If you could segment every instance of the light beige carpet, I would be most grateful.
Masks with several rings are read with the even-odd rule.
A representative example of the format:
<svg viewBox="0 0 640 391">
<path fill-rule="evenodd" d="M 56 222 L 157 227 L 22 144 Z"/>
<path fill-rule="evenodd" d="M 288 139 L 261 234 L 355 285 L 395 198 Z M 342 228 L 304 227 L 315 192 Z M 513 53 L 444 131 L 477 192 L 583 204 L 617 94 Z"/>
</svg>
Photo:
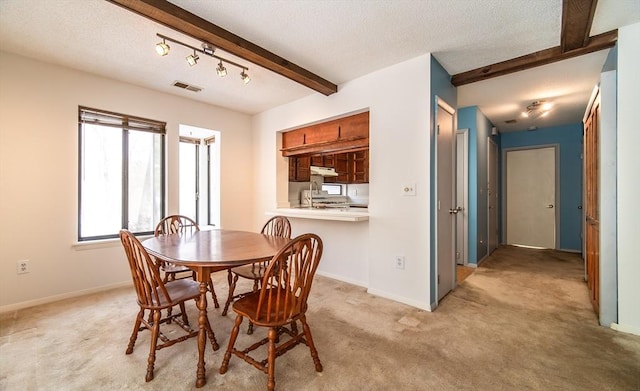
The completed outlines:
<svg viewBox="0 0 640 391">
<path fill-rule="evenodd" d="M 315 372 L 308 350 L 302 345 L 279 358 L 276 365 L 276 389 L 281 390 L 628 390 L 640 390 L 640 337 L 617 332 L 598 325 L 588 299 L 581 260 L 577 255 L 557 252 L 501 247 L 453 292 L 444 298 L 437 310 L 431 313 L 367 294 L 365 289 L 318 276 L 311 294 L 308 318 L 324 369 L 322 373 Z M 158 351 L 154 381 L 144 383 L 149 337 L 149 332 L 141 333 L 132 356 L 124 354 L 137 310 L 133 289 L 119 289 L 0 315 L 0 390 L 194 390 L 197 357 L 196 340 L 192 340 Z M 218 372 L 234 316 L 220 317 L 221 310 L 211 308 L 209 316 L 222 349 L 214 353 L 209 344 L 205 355 L 208 382 L 204 389 L 219 390 L 266 390 L 266 375 L 233 356 L 227 374 L 221 376 Z M 226 298 L 226 275 L 220 272 L 215 279 L 220 300 Z M 253 336 L 246 335 L 246 321 L 238 342 L 244 344 L 263 335 L 259 328 Z M 197 323 L 195 305 L 189 303 L 192 324 Z"/>
</svg>

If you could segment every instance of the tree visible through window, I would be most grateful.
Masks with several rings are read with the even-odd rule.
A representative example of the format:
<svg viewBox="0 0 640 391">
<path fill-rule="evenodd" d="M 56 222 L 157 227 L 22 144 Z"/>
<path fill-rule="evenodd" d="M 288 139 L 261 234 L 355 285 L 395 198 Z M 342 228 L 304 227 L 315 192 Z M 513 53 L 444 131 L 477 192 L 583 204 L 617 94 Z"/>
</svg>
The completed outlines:
<svg viewBox="0 0 640 391">
<path fill-rule="evenodd" d="M 117 237 L 120 229 L 125 228 L 137 234 L 152 233 L 156 222 L 160 220 L 165 209 L 164 180 L 165 163 L 164 154 L 164 140 L 166 123 L 162 122 L 83 107 L 79 107 L 79 200 L 78 241 Z"/>
</svg>

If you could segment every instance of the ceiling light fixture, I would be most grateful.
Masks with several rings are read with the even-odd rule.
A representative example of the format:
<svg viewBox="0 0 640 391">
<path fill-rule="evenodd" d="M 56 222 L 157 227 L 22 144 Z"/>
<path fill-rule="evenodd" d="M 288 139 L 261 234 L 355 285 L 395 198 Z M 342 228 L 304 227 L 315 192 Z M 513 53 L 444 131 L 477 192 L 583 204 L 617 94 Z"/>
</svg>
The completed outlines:
<svg viewBox="0 0 640 391">
<path fill-rule="evenodd" d="M 164 56 L 168 54 L 170 49 L 169 45 L 166 44 L 165 39 L 163 39 L 163 41 L 156 44 L 156 51 L 159 55 Z"/>
<path fill-rule="evenodd" d="M 221 77 L 225 76 L 227 72 L 226 68 L 223 63 L 229 64 L 237 67 L 241 69 L 241 77 L 245 84 L 248 84 L 251 80 L 247 72 L 249 68 L 240 64 L 221 57 L 214 54 L 215 49 L 213 45 L 207 42 L 203 42 L 201 45 L 202 49 L 194 47 L 190 45 L 158 33 L 157 36 L 162 39 L 162 42 L 156 44 L 156 52 L 163 57 L 169 53 L 169 45 L 166 44 L 166 41 L 172 42 L 183 46 L 189 49 L 193 50 L 193 54 L 187 56 L 186 59 L 190 66 L 196 65 L 199 59 L 198 53 L 204 55 L 214 58 L 219 61 L 218 67 L 216 68 L 217 74 Z"/>
<path fill-rule="evenodd" d="M 241 73 L 241 79 L 243 80 L 244 84 L 248 84 L 251 80 L 249 76 L 246 74 L 244 68 Z"/>
<path fill-rule="evenodd" d="M 195 51 L 194 52 L 193 54 L 186 57 L 186 60 L 189 65 L 192 66 L 196 65 L 198 60 L 199 60 L 199 57 Z"/>
<path fill-rule="evenodd" d="M 223 77 L 227 75 L 227 71 L 222 62 L 223 61 L 220 61 L 217 68 L 216 69 L 218 76 Z"/>
<path fill-rule="evenodd" d="M 552 108 L 553 104 L 543 100 L 538 101 L 534 101 L 526 107 L 526 111 L 523 111 L 522 114 L 523 117 L 536 119 L 538 118 L 547 116 Z"/>
</svg>

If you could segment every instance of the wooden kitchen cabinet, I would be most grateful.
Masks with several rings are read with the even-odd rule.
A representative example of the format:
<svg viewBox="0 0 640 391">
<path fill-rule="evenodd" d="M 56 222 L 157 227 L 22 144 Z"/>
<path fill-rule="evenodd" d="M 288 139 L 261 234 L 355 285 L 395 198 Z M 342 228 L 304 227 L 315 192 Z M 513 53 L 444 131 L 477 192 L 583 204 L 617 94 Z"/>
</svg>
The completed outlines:
<svg viewBox="0 0 640 391">
<path fill-rule="evenodd" d="M 340 120 L 339 129 L 339 139 L 345 140 L 360 139 L 368 139 L 369 135 L 369 112 L 363 113 L 347 117 Z"/>
<path fill-rule="evenodd" d="M 363 150 L 365 151 L 352 152 L 349 161 L 350 166 L 349 181 L 348 183 L 369 183 L 369 165 L 368 150 Z"/>
<path fill-rule="evenodd" d="M 311 160 L 309 156 L 302 157 L 289 157 L 289 181 L 294 182 L 306 182 L 310 181 L 310 166 Z"/>
<path fill-rule="evenodd" d="M 369 154 L 367 149 L 362 151 L 350 152 L 323 155 L 305 156 L 297 156 L 289 157 L 289 181 L 296 182 L 305 182 L 310 180 L 310 165 L 334 168 L 338 176 L 334 177 L 325 177 L 324 183 L 369 183 Z"/>
<path fill-rule="evenodd" d="M 324 155 L 351 150 L 359 150 L 368 149 L 369 143 L 369 112 L 366 112 L 325 122 L 294 130 L 282 133 L 282 155 L 286 157 L 308 155 Z"/>
</svg>

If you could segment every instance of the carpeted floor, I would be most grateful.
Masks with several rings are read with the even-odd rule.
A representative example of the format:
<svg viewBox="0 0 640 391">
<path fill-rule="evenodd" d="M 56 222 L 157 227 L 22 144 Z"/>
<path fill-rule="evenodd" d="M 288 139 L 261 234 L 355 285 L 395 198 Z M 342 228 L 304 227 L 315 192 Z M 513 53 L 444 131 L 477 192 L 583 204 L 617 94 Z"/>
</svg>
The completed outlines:
<svg viewBox="0 0 640 391">
<path fill-rule="evenodd" d="M 367 294 L 365 289 L 322 277 L 316 277 L 309 304 L 308 318 L 325 371 L 316 374 L 307 348 L 299 346 L 278 359 L 276 366 L 276 389 L 281 390 L 640 390 L 640 337 L 617 332 L 598 325 L 588 299 L 581 259 L 577 255 L 552 251 L 501 247 L 454 291 L 444 298 L 435 312 L 428 312 Z M 162 350 L 157 353 L 155 379 L 149 383 L 144 382 L 150 334 L 141 333 L 132 356 L 124 354 L 137 309 L 132 287 L 72 299 L 0 315 L 0 390 L 195 390 L 196 340 L 192 339 Z M 210 318 L 222 349 L 214 353 L 208 344 L 206 356 L 208 382 L 204 389 L 229 390 L 266 390 L 266 375 L 233 356 L 227 374 L 221 376 L 218 372 L 234 316 L 220 317 L 220 309 L 210 309 Z M 226 275 L 222 273 L 216 276 L 218 297 L 226 297 Z M 246 335 L 246 323 L 238 340 L 243 344 L 263 336 L 261 328 L 252 336 Z M 197 321 L 195 306 L 189 305 L 192 324 Z"/>
</svg>

